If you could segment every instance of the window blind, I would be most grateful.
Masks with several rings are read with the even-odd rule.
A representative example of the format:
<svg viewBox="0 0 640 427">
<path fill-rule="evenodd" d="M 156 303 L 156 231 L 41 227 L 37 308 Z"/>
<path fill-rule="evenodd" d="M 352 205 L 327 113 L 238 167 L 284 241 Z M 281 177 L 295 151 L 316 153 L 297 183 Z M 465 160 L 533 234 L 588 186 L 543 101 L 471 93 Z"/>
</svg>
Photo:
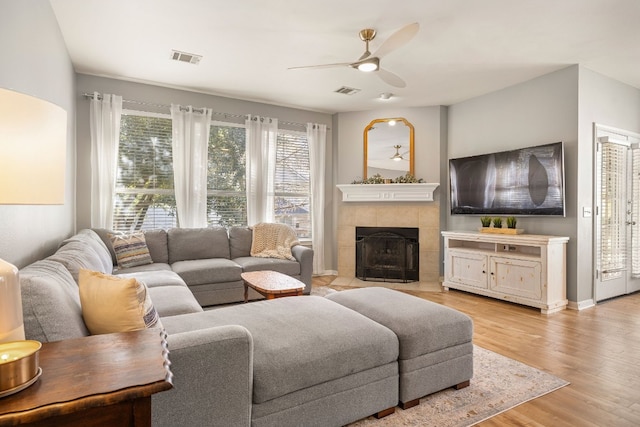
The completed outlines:
<svg viewBox="0 0 640 427">
<path fill-rule="evenodd" d="M 598 159 L 600 174 L 600 181 L 598 187 L 600 203 L 600 236 L 598 248 L 599 268 L 602 281 L 622 277 L 626 270 L 627 258 L 626 221 L 627 197 L 626 193 L 627 167 L 627 146 L 614 143 L 601 143 Z"/>
<path fill-rule="evenodd" d="M 632 156 L 632 173 L 631 184 L 632 188 L 631 211 L 631 215 L 629 219 L 631 222 L 632 243 L 631 264 L 632 269 L 631 274 L 633 278 L 640 278 L 640 193 L 640 148 L 634 148 L 631 150 Z"/>
<path fill-rule="evenodd" d="M 176 208 L 173 178 L 171 138 L 172 133 L 171 120 L 168 116 L 123 114 L 121 120 L 121 125 L 116 183 L 116 194 L 113 230 L 126 232 L 154 228 L 167 228 L 176 226 Z"/>
<path fill-rule="evenodd" d="M 245 173 L 246 169 L 246 134 L 244 126 L 218 122 L 214 122 L 211 127 L 208 151 L 208 170 L 207 201 L 208 223 L 215 226 L 239 226 L 247 224 L 246 185 Z"/>
<path fill-rule="evenodd" d="M 276 147 L 276 168 L 274 186 L 275 199 L 274 204 L 274 215 L 276 222 L 288 224 L 295 229 L 299 238 L 311 238 L 310 187 L 310 173 L 308 144 L 306 133 L 289 131 L 285 132 L 278 132 Z"/>
</svg>

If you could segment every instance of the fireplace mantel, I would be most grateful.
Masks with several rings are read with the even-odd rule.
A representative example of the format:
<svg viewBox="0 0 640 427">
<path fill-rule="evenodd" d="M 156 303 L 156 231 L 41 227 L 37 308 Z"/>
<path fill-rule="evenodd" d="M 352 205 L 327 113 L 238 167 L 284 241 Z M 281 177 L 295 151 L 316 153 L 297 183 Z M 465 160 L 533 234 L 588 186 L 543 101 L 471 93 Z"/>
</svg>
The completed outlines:
<svg viewBox="0 0 640 427">
<path fill-rule="evenodd" d="M 392 184 L 341 184 L 336 186 L 343 192 L 343 202 L 398 202 L 407 201 L 411 202 L 420 201 L 429 202 L 434 200 L 433 193 L 440 183 L 394 183 Z"/>
</svg>

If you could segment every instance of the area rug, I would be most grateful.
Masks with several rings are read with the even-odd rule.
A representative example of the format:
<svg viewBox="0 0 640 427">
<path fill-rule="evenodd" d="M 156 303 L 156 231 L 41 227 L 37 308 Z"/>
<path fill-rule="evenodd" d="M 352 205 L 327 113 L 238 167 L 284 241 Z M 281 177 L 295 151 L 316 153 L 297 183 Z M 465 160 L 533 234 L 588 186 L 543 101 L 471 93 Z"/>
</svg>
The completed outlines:
<svg viewBox="0 0 640 427">
<path fill-rule="evenodd" d="M 329 294 L 337 292 L 339 292 L 327 286 L 314 286 L 311 291 L 311 295 L 317 296 L 321 296 L 323 297 Z"/>
<path fill-rule="evenodd" d="M 469 387 L 460 390 L 448 389 L 423 398 L 418 406 L 405 410 L 397 408 L 395 413 L 379 420 L 372 417 L 350 424 L 349 427 L 373 426 L 377 427 L 394 426 L 419 426 L 462 427 L 471 426 L 507 410 L 568 385 L 568 382 L 522 363 L 474 345 L 474 376 Z"/>
</svg>

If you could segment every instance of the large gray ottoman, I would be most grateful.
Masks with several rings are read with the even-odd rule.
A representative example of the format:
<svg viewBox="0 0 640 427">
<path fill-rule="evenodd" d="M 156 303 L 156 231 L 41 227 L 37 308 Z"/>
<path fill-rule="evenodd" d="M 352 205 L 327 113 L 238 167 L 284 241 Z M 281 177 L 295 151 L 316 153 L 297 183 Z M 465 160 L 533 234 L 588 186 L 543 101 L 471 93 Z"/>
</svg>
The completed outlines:
<svg viewBox="0 0 640 427">
<path fill-rule="evenodd" d="M 453 309 L 390 289 L 374 287 L 349 290 L 328 294 L 327 298 L 362 314 L 392 330 L 399 338 L 399 390 L 400 406 L 405 409 L 417 405 L 421 397 L 449 387 L 462 388 L 468 386 L 473 375 L 473 346 L 472 342 L 473 324 L 470 317 Z"/>
</svg>

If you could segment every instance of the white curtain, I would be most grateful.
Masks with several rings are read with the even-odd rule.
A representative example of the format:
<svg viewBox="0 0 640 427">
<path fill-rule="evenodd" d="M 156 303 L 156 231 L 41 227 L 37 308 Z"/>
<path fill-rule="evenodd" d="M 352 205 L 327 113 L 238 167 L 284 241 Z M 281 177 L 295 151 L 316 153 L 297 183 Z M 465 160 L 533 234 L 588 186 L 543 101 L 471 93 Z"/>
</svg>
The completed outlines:
<svg viewBox="0 0 640 427">
<path fill-rule="evenodd" d="M 179 105 L 171 104 L 174 183 L 178 220 L 179 226 L 183 228 L 198 228 L 207 226 L 207 182 L 208 144 L 212 111 L 206 108 L 195 110 L 190 106 L 184 108 Z"/>
<path fill-rule="evenodd" d="M 310 170 L 311 204 L 311 208 L 312 216 L 311 220 L 313 247 L 314 251 L 313 264 L 313 274 L 324 274 L 325 270 L 324 249 L 324 221 L 325 199 L 325 173 L 326 125 L 307 123 L 307 137 L 309 148 Z"/>
<path fill-rule="evenodd" d="M 100 95 L 95 91 L 90 101 L 91 166 L 91 227 L 112 229 L 113 225 L 113 212 L 118 156 L 118 152 L 122 105 L 122 97 L 108 94 Z"/>
<path fill-rule="evenodd" d="M 250 226 L 262 222 L 274 222 L 274 189 L 277 133 L 278 129 L 278 120 L 274 118 L 269 118 L 249 115 L 246 120 L 246 182 L 247 204 L 247 222 Z"/>
</svg>

